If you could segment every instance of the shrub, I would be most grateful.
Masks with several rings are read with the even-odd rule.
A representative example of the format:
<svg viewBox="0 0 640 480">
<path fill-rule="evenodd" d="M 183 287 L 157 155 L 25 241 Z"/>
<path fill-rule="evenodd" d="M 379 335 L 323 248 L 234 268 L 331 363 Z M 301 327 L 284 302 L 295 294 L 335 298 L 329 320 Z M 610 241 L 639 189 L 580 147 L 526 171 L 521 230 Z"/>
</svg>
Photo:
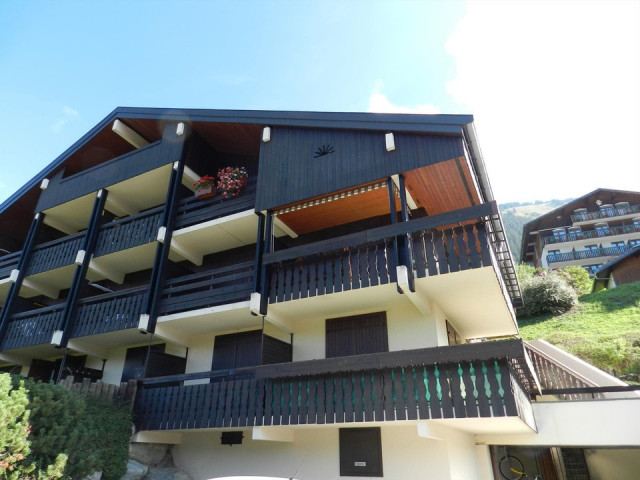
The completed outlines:
<svg viewBox="0 0 640 480">
<path fill-rule="evenodd" d="M 53 384 L 14 377 L 13 382 L 14 391 L 23 391 L 28 398 L 27 415 L 30 432 L 27 445 L 29 450 L 27 459 L 33 467 L 34 476 L 25 475 L 14 477 L 0 475 L 0 479 L 55 479 L 59 478 L 70 479 L 83 478 L 95 471 L 102 470 L 104 480 L 116 480 L 122 477 L 126 471 L 129 441 L 131 433 L 131 415 L 128 407 L 85 396 Z M 18 426 L 22 420 L 19 410 L 13 409 L 10 414 Z M 0 402 L 5 398 L 0 394 Z"/>
<path fill-rule="evenodd" d="M 556 271 L 576 292 L 578 296 L 585 294 L 590 293 L 593 285 L 593 281 L 587 271 L 583 268 L 579 266 L 569 266 L 561 268 Z"/>
<path fill-rule="evenodd" d="M 30 448 L 32 428 L 29 422 L 30 416 L 28 393 L 23 380 L 16 379 L 12 380 L 9 374 L 0 374 L 0 479 L 15 480 L 51 480 L 61 478 L 68 458 L 62 453 L 57 454 L 50 465 L 37 458 L 37 456 Z"/>
<path fill-rule="evenodd" d="M 518 309 L 518 316 L 526 317 L 547 314 L 561 314 L 571 309 L 577 302 L 577 297 L 576 293 L 561 276 L 555 273 L 544 275 L 530 277 L 522 282 L 522 295 L 524 306 Z"/>
</svg>

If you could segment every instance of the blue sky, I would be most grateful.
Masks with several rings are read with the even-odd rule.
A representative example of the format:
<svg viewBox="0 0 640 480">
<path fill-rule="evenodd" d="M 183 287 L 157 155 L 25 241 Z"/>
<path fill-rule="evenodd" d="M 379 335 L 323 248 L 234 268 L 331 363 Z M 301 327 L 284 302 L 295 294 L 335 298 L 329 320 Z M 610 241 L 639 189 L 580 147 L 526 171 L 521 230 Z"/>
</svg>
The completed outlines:
<svg viewBox="0 0 640 480">
<path fill-rule="evenodd" d="M 0 1 L 0 202 L 64 151 L 117 106 L 342 111 L 370 111 L 473 114 L 495 195 L 499 202 L 575 197 L 599 187 L 640 190 L 640 2 L 634 0 L 529 2 L 482 1 L 222 1 L 103 1 Z"/>
</svg>

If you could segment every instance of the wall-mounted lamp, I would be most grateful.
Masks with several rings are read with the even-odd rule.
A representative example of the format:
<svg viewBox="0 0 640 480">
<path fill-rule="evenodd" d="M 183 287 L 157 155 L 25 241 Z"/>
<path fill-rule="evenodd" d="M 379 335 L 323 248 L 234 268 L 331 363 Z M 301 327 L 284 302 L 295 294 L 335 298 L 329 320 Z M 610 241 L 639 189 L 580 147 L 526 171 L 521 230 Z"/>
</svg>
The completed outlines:
<svg viewBox="0 0 640 480">
<path fill-rule="evenodd" d="M 271 139 L 271 130 L 269 126 L 263 128 L 263 132 L 262 139 L 263 142 L 269 142 Z"/>
<path fill-rule="evenodd" d="M 395 145 L 394 134 L 390 132 L 385 134 L 385 138 L 386 150 L 388 151 L 392 151 L 396 149 Z"/>
</svg>

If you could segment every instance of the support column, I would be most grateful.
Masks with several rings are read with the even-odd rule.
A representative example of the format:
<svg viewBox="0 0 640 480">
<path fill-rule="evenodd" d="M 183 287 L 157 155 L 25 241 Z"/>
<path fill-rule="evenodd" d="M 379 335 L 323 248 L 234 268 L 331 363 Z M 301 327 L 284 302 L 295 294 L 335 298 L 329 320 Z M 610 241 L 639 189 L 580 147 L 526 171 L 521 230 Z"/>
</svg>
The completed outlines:
<svg viewBox="0 0 640 480">
<path fill-rule="evenodd" d="M 81 247 L 76 258 L 76 266 L 72 282 L 59 326 L 59 329 L 54 332 L 51 343 L 62 347 L 66 347 L 72 331 L 74 327 L 77 310 L 78 297 L 89 267 L 90 260 L 95 248 L 99 232 L 102 215 L 106 201 L 108 192 L 103 189 L 97 192 L 87 230 Z M 64 365 L 61 365 L 60 372 L 64 370 Z"/>
<path fill-rule="evenodd" d="M 415 292 L 413 269 L 413 253 L 411 235 L 407 233 L 398 237 L 399 257 L 400 264 L 406 266 L 407 270 L 407 275 L 408 285 L 411 292 Z M 398 186 L 400 195 L 401 207 L 401 221 L 405 222 L 409 220 L 405 183 L 405 179 L 403 175 L 399 173 L 398 180 Z"/>
<path fill-rule="evenodd" d="M 395 201 L 393 189 L 393 179 L 390 177 L 388 177 L 387 182 L 387 186 L 389 202 L 390 212 L 390 220 L 392 225 L 397 224 L 397 215 L 395 207 Z M 398 267 L 402 264 L 400 260 L 399 250 L 398 245 L 398 237 L 393 237 L 393 247 L 392 258 L 395 258 L 397 267 L 396 268 L 396 272 L 398 272 Z M 398 293 L 403 293 L 403 292 L 398 283 L 397 287 Z"/>
<path fill-rule="evenodd" d="M 262 276 L 262 263 L 264 243 L 265 217 L 261 212 L 257 212 L 258 220 L 257 235 L 253 271 L 253 282 L 250 305 L 252 315 L 258 315 L 260 310 L 262 285 L 264 280 Z"/>
<path fill-rule="evenodd" d="M 174 162 L 166 198 L 161 227 L 158 234 L 158 240 L 145 308 L 139 322 L 139 330 L 154 334 L 157 320 L 157 312 L 164 282 L 165 269 L 169 254 L 171 239 L 174 227 L 180 188 L 184 169 L 184 143 L 186 135 L 184 124 L 166 126 L 162 141 L 167 141 L 175 143 L 182 143 L 182 148 L 179 149 L 179 158 Z"/>
<path fill-rule="evenodd" d="M 5 334 L 15 301 L 18 296 L 30 262 L 31 256 L 39 230 L 42 224 L 45 215 L 41 212 L 34 215 L 27 237 L 25 241 L 17 267 L 12 273 L 14 281 L 10 286 L 0 316 L 0 341 L 4 339 Z"/>
<path fill-rule="evenodd" d="M 266 316 L 268 308 L 269 286 L 270 281 L 269 274 L 269 270 L 268 266 L 261 262 L 261 271 L 260 275 L 262 280 L 261 282 L 260 297 L 260 308 L 259 313 Z M 264 240 L 263 245 L 263 255 L 273 251 L 273 233 L 274 215 L 272 210 L 267 211 Z"/>
</svg>

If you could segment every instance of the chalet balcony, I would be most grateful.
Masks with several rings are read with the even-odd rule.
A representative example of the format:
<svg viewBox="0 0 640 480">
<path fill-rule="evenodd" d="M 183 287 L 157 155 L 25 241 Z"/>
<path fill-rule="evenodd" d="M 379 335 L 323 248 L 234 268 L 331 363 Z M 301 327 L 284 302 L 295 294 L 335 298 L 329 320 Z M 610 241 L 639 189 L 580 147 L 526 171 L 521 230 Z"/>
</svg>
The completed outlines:
<svg viewBox="0 0 640 480">
<path fill-rule="evenodd" d="M 543 246 L 581 240 L 586 240 L 627 234 L 640 232 L 640 226 L 636 225 L 621 225 L 623 226 L 604 227 L 596 230 L 578 231 L 570 231 L 566 233 L 562 233 L 557 235 L 541 237 Z"/>
<path fill-rule="evenodd" d="M 581 212 L 571 215 L 571 219 L 573 223 L 577 223 L 612 218 L 629 215 L 640 214 L 640 205 L 633 205 L 631 206 L 604 208 L 597 211 L 585 212 Z"/>
<path fill-rule="evenodd" d="M 263 261 L 267 266 L 266 290 L 271 314 L 281 318 L 322 313 L 331 314 L 329 304 L 321 299 L 326 295 L 334 295 L 332 305 L 336 307 L 351 299 L 356 303 L 383 307 L 397 297 L 398 288 L 411 297 L 436 298 L 445 311 L 468 333 L 470 338 L 517 332 L 511 308 L 521 297 L 508 254 L 493 222 L 483 216 L 491 213 L 491 205 L 481 205 L 462 212 L 425 217 L 265 254 Z M 399 266 L 399 239 L 406 241 L 410 267 L 405 277 Z M 478 312 L 471 307 L 476 299 L 492 305 L 491 312 L 485 312 L 487 318 L 478 319 Z M 453 226 L 452 215 L 461 216 L 461 226 Z M 495 296 L 496 302 L 488 302 L 487 297 Z M 412 279 L 415 289 L 411 291 Z"/>
<path fill-rule="evenodd" d="M 43 347 L 52 354 L 54 353 L 51 342 L 54 331 L 58 329 L 61 321 L 64 308 L 64 304 L 58 304 L 56 305 L 14 314 L 10 318 L 5 335 L 0 344 L 0 351 L 32 347 Z"/>
<path fill-rule="evenodd" d="M 602 262 L 606 258 L 610 257 L 611 259 L 629 251 L 630 247 L 626 245 L 623 246 L 601 248 L 597 248 L 586 250 L 571 252 L 551 254 L 547 255 L 546 259 L 548 264 L 565 262 L 580 261 L 591 259 Z"/>
<path fill-rule="evenodd" d="M 433 419 L 471 430 L 484 424 L 482 418 L 500 418 L 492 428 L 523 432 L 536 429 L 529 397 L 535 390 L 535 380 L 527 365 L 522 342 L 517 340 L 508 341 L 382 353 L 243 368 L 141 380 L 139 393 L 135 405 L 136 429 L 158 431 L 248 427 L 268 425 L 299 425 L 348 424 Z M 192 385 L 180 385 L 175 383 L 198 379 L 212 382 Z"/>
</svg>

